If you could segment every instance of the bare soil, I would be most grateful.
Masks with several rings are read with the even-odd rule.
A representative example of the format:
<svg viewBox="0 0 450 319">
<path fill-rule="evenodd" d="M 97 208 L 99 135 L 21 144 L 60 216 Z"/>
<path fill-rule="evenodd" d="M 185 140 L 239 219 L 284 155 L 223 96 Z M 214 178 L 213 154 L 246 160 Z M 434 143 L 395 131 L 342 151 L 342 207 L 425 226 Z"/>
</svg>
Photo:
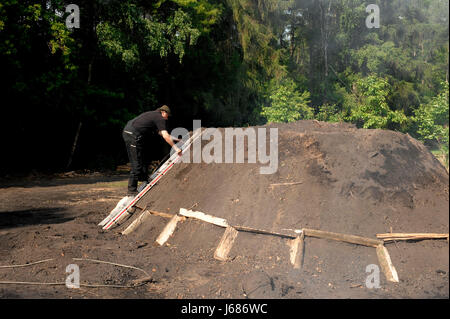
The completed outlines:
<svg viewBox="0 0 450 319">
<path fill-rule="evenodd" d="M 127 285 L 145 275 L 140 270 L 82 260 L 74 261 L 73 258 L 93 259 L 137 267 L 152 275 L 152 281 L 134 288 L 114 288 L 110 287 L 70 289 L 63 285 L 0 284 L 0 298 L 184 298 L 291 298 L 449 298 L 449 253 L 447 240 L 427 240 L 412 242 L 397 242 L 386 244 L 400 279 L 399 283 L 388 282 L 380 273 L 380 288 L 366 288 L 367 265 L 378 264 L 375 248 L 306 237 L 303 269 L 294 269 L 290 263 L 287 239 L 278 237 L 240 232 L 226 263 L 212 258 L 224 228 L 190 219 L 179 224 L 174 234 L 163 247 L 155 246 L 155 240 L 168 220 L 159 216 L 153 216 L 132 234 L 125 236 L 119 233 L 134 217 L 117 229 L 105 232 L 97 225 L 126 193 L 127 173 L 108 175 L 98 174 L 3 181 L 0 190 L 0 265 L 20 265 L 52 258 L 53 260 L 25 267 L 0 268 L 0 281 L 64 283 L 67 277 L 66 268 L 70 263 L 79 265 L 81 284 Z M 448 233 L 448 172 L 423 145 L 407 135 L 388 131 L 355 129 L 352 125 L 302 121 L 279 125 L 279 168 L 273 175 L 259 175 L 260 164 L 195 164 L 181 163 L 174 166 L 138 205 L 174 215 L 182 206 L 227 219 L 230 223 L 285 233 L 291 229 L 310 228 L 375 238 L 377 233 L 396 232 L 419 232 Z M 272 186 L 278 183 L 297 183 L 292 185 Z"/>
</svg>

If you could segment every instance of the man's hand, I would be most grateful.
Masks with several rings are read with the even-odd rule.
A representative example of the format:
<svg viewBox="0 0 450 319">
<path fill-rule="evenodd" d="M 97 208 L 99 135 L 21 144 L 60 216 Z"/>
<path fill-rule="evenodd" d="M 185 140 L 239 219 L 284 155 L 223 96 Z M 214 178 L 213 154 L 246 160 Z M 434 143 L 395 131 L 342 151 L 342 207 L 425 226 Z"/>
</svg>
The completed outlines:
<svg viewBox="0 0 450 319">
<path fill-rule="evenodd" d="M 166 130 L 163 130 L 158 133 L 163 137 L 163 138 L 170 146 L 174 148 L 174 149 L 178 154 L 180 157 L 182 153 L 182 150 L 173 142 L 172 138 Z"/>
<path fill-rule="evenodd" d="M 182 154 L 182 150 L 175 145 L 174 146 L 175 151 L 178 153 L 179 156 L 183 155 Z"/>
</svg>

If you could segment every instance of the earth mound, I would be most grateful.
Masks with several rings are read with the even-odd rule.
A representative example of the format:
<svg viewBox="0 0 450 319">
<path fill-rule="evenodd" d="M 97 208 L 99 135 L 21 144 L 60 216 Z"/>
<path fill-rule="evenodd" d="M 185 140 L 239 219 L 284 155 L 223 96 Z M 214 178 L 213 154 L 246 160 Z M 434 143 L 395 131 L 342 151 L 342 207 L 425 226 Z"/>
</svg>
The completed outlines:
<svg viewBox="0 0 450 319">
<path fill-rule="evenodd" d="M 445 168 L 421 143 L 406 134 L 384 130 L 358 129 L 351 124 L 299 121 L 293 123 L 269 125 L 250 129 L 266 128 L 268 137 L 270 128 L 278 128 L 278 165 L 274 174 L 260 174 L 261 163 L 248 163 L 250 155 L 245 143 L 245 163 L 177 163 L 138 203 L 138 207 L 166 213 L 177 214 L 180 208 L 188 208 L 225 219 L 231 224 L 285 233 L 295 229 L 308 228 L 373 238 L 379 233 L 397 232 L 414 233 L 448 233 L 449 212 L 448 203 L 449 176 Z M 316 276 L 318 269 L 329 274 L 322 279 L 333 287 L 332 279 L 364 282 L 366 265 L 378 263 L 375 249 L 317 239 L 306 238 L 303 276 Z M 283 285 L 289 287 L 300 278 L 289 263 L 289 250 L 286 239 L 240 232 L 231 252 L 233 262 L 239 261 L 247 264 L 233 278 L 245 286 L 254 284 L 253 276 L 266 281 L 260 270 L 268 265 L 286 276 Z M 441 240 L 416 243 L 400 243 L 390 246 L 392 260 L 398 271 L 401 282 L 420 280 L 424 270 L 432 272 L 440 283 L 432 282 L 429 289 L 434 296 L 448 295 L 442 288 L 448 289 L 448 245 Z M 189 219 L 179 225 L 169 241 L 167 250 L 176 247 L 184 252 L 185 259 L 211 257 L 223 233 L 223 228 Z M 155 240 L 168 220 L 153 216 L 130 235 L 133 240 Z M 260 292 L 259 297 L 280 297 L 285 295 L 281 290 L 276 292 Z M 447 281 L 434 273 L 437 269 L 446 275 Z M 212 141 L 207 139 L 201 142 L 204 148 Z M 347 291 L 342 296 L 347 297 L 352 294 Z M 311 291 L 308 297 L 316 297 Z M 318 258 L 323 258 L 318 266 Z"/>
<path fill-rule="evenodd" d="M 383 232 L 444 232 L 448 232 L 448 173 L 436 158 L 419 142 L 405 134 L 384 130 L 356 129 L 353 125 L 325 123 L 314 121 L 300 121 L 296 123 L 272 125 L 265 128 L 278 128 L 278 169 L 272 174 L 260 174 L 260 168 L 269 164 L 248 163 L 247 143 L 245 147 L 245 163 L 180 163 L 175 165 L 139 203 L 152 209 L 177 213 L 180 207 L 188 208 L 196 204 L 195 210 L 226 219 L 233 224 L 250 226 L 269 230 L 311 228 L 371 237 Z M 211 140 L 202 140 L 203 149 Z"/>
</svg>

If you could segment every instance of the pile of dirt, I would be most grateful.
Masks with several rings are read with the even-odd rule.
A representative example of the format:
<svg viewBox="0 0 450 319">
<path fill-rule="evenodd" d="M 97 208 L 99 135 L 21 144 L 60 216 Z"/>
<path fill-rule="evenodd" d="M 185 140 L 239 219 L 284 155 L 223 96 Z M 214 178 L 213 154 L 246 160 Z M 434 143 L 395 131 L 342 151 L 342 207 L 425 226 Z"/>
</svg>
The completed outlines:
<svg viewBox="0 0 450 319">
<path fill-rule="evenodd" d="M 126 191 L 127 175 L 109 176 L 95 174 L 87 177 L 73 176 L 56 179 L 0 185 L 0 265 L 32 265 L 18 268 L 0 268 L 0 281 L 63 282 L 59 285 L 0 284 L 0 298 L 292 298 L 449 298 L 448 273 L 449 269 L 448 240 L 426 240 L 414 242 L 397 242 L 386 244 L 399 277 L 400 283 L 390 283 L 380 273 L 380 288 L 369 289 L 366 285 L 368 265 L 379 264 L 375 248 L 309 237 L 305 238 L 304 262 L 302 268 L 294 269 L 290 262 L 289 239 L 240 231 L 229 254 L 229 262 L 214 259 L 214 252 L 224 232 L 223 228 L 190 218 L 178 224 L 174 233 L 164 246 L 155 245 L 155 241 L 169 220 L 155 214 L 128 236 L 119 233 L 137 218 L 139 212 L 118 228 L 105 232 L 97 224 L 106 217 Z M 278 162 L 274 174 L 260 174 L 260 168 L 269 164 L 249 163 L 250 154 L 244 153 L 245 163 L 235 164 L 178 163 L 138 203 L 139 207 L 172 214 L 178 213 L 180 208 L 188 208 L 226 219 L 232 224 L 285 233 L 293 229 L 309 228 L 374 238 L 378 232 L 421 232 L 448 233 L 448 173 L 423 145 L 409 136 L 389 131 L 356 129 L 353 125 L 324 123 L 313 121 L 300 121 L 295 123 L 271 125 L 263 128 L 278 128 Z M 98 264 L 87 259 L 137 267 L 152 275 L 152 282 L 130 289 L 108 287 L 71 289 L 65 287 L 66 268 L 70 263 L 79 265 L 81 282 L 86 284 L 127 285 L 145 275 L 142 271 L 110 264 Z M 30 264 L 51 258 L 48 262 Z M 203 147 L 211 143 L 205 139 Z"/>
<path fill-rule="evenodd" d="M 347 124 L 334 124 L 310 121 L 302 121 L 290 124 L 277 125 L 279 137 L 278 144 L 278 170 L 273 174 L 259 174 L 260 163 L 227 164 L 223 163 L 179 163 L 141 200 L 140 205 L 147 205 L 152 209 L 177 213 L 180 207 L 188 208 L 197 203 L 195 209 L 227 220 L 234 224 L 263 228 L 269 230 L 311 228 L 371 237 L 378 233 L 393 231 L 398 232 L 448 232 L 448 173 L 438 160 L 419 142 L 407 135 L 390 131 L 359 129 Z M 202 147 L 210 141 L 203 140 Z"/>
<path fill-rule="evenodd" d="M 181 208 L 190 208 L 225 219 L 232 225 L 246 226 L 278 232 L 285 232 L 291 229 L 309 228 L 376 238 L 376 234 L 390 232 L 448 233 L 449 210 L 448 205 L 448 173 L 438 160 L 419 142 L 408 135 L 384 130 L 358 129 L 349 124 L 327 123 L 312 121 L 301 121 L 293 123 L 264 126 L 268 128 L 278 128 L 278 170 L 273 174 L 260 174 L 261 163 L 226 164 L 222 163 L 179 163 L 139 202 L 137 206 L 174 214 Z M 305 271 L 319 269 L 327 264 L 331 278 L 364 278 L 367 264 L 378 264 L 374 249 L 316 239 L 306 239 Z M 420 251 L 419 246 L 425 243 L 401 243 L 403 252 L 399 251 L 400 243 L 392 248 L 391 256 L 401 279 L 410 278 L 415 281 L 426 265 L 448 273 L 448 243 L 428 241 L 428 252 Z M 259 258 L 261 265 L 268 264 L 278 268 L 277 264 L 289 265 L 289 250 L 284 239 L 244 233 L 239 235 L 232 249 L 232 257 L 245 259 L 249 264 L 247 271 L 256 271 L 259 267 L 253 262 Z M 201 252 L 211 256 L 223 232 L 221 228 L 189 220 L 179 226 L 168 244 L 177 247 L 192 258 Z M 150 220 L 129 236 L 141 239 L 156 238 L 168 221 L 157 217 Z M 285 286 L 297 282 L 297 274 L 287 276 Z M 318 256 L 327 260 L 319 266 L 313 264 Z M 447 292 L 435 291 L 435 295 L 448 294 L 448 281 L 441 288 L 446 286 Z M 415 268 L 414 275 L 403 270 Z M 269 296 L 283 296 L 281 292 L 275 292 Z M 205 139 L 201 147 L 211 142 Z M 428 255 L 432 251 L 437 254 Z"/>
</svg>

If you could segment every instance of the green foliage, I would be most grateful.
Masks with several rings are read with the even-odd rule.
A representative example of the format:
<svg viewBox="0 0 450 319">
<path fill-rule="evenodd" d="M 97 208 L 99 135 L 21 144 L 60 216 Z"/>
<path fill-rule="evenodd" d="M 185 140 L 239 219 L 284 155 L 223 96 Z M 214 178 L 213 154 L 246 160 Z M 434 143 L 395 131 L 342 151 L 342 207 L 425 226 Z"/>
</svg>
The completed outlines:
<svg viewBox="0 0 450 319">
<path fill-rule="evenodd" d="M 296 85 L 293 80 L 288 79 L 279 84 L 275 84 L 271 91 L 269 98 L 270 102 L 270 106 L 266 106 L 262 107 L 261 115 L 267 118 L 267 122 L 291 122 L 303 119 L 313 119 L 313 109 L 307 105 L 309 104 L 310 93 L 306 91 L 300 93 Z"/>
<path fill-rule="evenodd" d="M 339 106 L 335 104 L 327 104 L 327 103 L 320 106 L 319 105 L 319 110 L 317 114 L 316 114 L 314 118 L 320 121 L 333 122 L 344 122 L 345 118 L 343 112 L 340 112 Z"/>
<path fill-rule="evenodd" d="M 436 142 L 446 153 L 448 158 L 449 140 L 449 85 L 447 81 L 442 84 L 442 89 L 437 96 L 433 97 L 428 103 L 420 105 L 420 106 L 415 112 L 414 120 L 417 126 L 417 133 L 420 139 L 427 142 Z"/>
<path fill-rule="evenodd" d="M 191 17 L 181 9 L 177 10 L 164 21 L 155 16 L 152 19 L 144 17 L 137 6 L 131 2 L 123 2 L 116 7 L 108 7 L 111 12 L 112 19 L 100 22 L 96 28 L 99 44 L 105 51 L 108 57 L 123 62 L 128 68 L 136 65 L 141 62 L 142 57 L 156 52 L 161 57 L 166 57 L 172 53 L 179 57 L 180 64 L 187 48 L 185 47 L 194 45 L 200 35 L 200 31 L 192 25 Z"/>
<path fill-rule="evenodd" d="M 364 128 L 404 128 L 407 124 L 407 119 L 403 112 L 398 110 L 392 110 L 387 103 L 388 97 L 391 93 L 391 87 L 386 78 L 380 78 L 374 75 L 367 76 L 369 77 L 359 79 L 356 83 L 356 92 L 354 93 L 358 98 L 358 104 L 351 108 L 348 120 L 355 123 Z"/>
<path fill-rule="evenodd" d="M 188 10 L 194 13 L 191 15 L 194 25 L 196 25 L 200 32 L 205 34 L 210 32 L 215 25 L 219 22 L 219 20 L 223 13 L 224 8 L 222 4 L 218 1 L 213 2 L 206 0 L 174 0 L 174 2 L 187 11 Z"/>
<path fill-rule="evenodd" d="M 71 1 L 1 0 L 0 6 L 0 90 L 9 102 L 2 104 L 7 113 L 2 118 L 2 126 L 7 131 L 18 131 L 24 139 L 12 145 L 11 153 L 18 154 L 27 148 L 22 145 L 49 145 L 44 165 L 52 165 L 51 158 L 65 158 L 67 149 L 71 148 L 75 129 L 83 122 L 82 133 L 89 137 L 79 143 L 93 146 L 79 149 L 86 158 L 91 158 L 91 152 L 116 154 L 123 125 L 138 113 L 156 108 L 160 102 L 171 105 L 176 115 L 171 120 L 173 125 L 188 127 L 194 118 L 201 118 L 205 126 L 241 126 L 315 118 L 322 121 L 350 121 L 361 127 L 391 129 L 412 134 L 431 146 L 448 152 L 448 84 L 442 88 L 441 83 L 448 81 L 449 46 L 448 35 L 448 0 L 376 0 L 381 12 L 381 28 L 369 30 L 365 25 L 367 1 L 359 0 L 120 0 L 80 0 L 76 3 L 80 8 L 80 29 L 68 30 L 65 26 L 65 8 Z M 49 142 L 54 136 L 53 131 L 58 131 L 58 142 Z M 26 113 L 29 119 L 14 121 L 9 120 L 20 118 Z M 57 143 L 63 151 L 51 149 Z M 42 130 L 49 127 L 48 135 Z"/>
</svg>

